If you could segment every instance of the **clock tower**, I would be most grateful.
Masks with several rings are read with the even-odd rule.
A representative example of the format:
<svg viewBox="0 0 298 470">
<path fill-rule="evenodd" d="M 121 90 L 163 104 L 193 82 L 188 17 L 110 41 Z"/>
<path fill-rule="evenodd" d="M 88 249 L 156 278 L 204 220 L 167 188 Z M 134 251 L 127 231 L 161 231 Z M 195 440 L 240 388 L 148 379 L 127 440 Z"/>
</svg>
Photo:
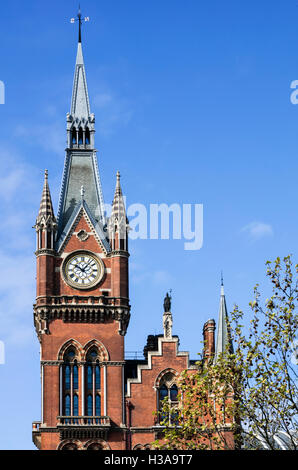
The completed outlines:
<svg viewBox="0 0 298 470">
<path fill-rule="evenodd" d="M 128 224 L 120 182 L 120 174 L 117 172 L 115 193 L 110 218 L 106 216 L 97 161 L 95 145 L 95 117 L 90 108 L 80 33 L 77 54 L 70 111 L 67 115 L 67 145 L 57 218 L 54 214 L 46 169 L 40 207 L 35 226 L 37 241 L 36 253 L 37 265 L 37 291 L 34 309 L 34 324 L 40 344 L 41 376 L 41 421 L 33 424 L 33 439 L 39 449 L 125 449 L 125 438 L 123 430 L 125 426 L 124 369 L 124 337 L 129 323 L 130 313 L 128 285 L 128 247 L 127 238 Z"/>
<path fill-rule="evenodd" d="M 222 284 L 217 339 L 215 343 L 215 320 L 209 319 L 203 327 L 204 350 L 201 364 L 196 360 L 191 360 L 188 352 L 179 350 L 180 338 L 173 333 L 173 324 L 176 314 L 172 315 L 171 296 L 166 295 L 161 314 L 163 330 L 161 334 L 149 334 L 141 357 L 124 355 L 124 339 L 130 320 L 128 261 L 128 223 L 120 181 L 120 173 L 117 171 L 114 197 L 110 215 L 106 215 L 95 146 L 95 117 L 90 107 L 81 39 L 81 16 L 79 12 L 79 36 L 70 111 L 67 115 L 67 144 L 57 217 L 53 209 L 47 170 L 45 170 L 43 191 L 35 225 L 36 235 L 37 289 L 34 307 L 34 324 L 40 344 L 41 420 L 33 423 L 33 441 L 38 448 L 44 450 L 126 450 L 151 449 L 154 441 L 163 437 L 165 415 L 162 411 L 163 400 L 167 398 L 172 408 L 178 407 L 179 378 L 184 370 L 191 374 L 207 362 L 211 364 L 228 346 L 231 348 L 225 297 Z M 233 446 L 233 435 L 227 425 L 225 434 Z"/>
</svg>

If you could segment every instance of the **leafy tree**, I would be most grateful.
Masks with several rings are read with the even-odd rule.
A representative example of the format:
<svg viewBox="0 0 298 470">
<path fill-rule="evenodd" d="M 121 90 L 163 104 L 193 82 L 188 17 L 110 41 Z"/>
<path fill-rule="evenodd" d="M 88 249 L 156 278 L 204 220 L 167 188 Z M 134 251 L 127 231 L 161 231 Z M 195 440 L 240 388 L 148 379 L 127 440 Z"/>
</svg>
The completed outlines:
<svg viewBox="0 0 298 470">
<path fill-rule="evenodd" d="M 216 364 L 202 360 L 198 362 L 198 369 L 190 372 L 185 370 L 181 375 L 178 384 L 179 390 L 178 399 L 179 405 L 174 408 L 166 397 L 159 413 L 159 422 L 164 428 L 162 440 L 154 442 L 155 447 L 162 449 L 175 449 L 188 450 L 194 449 L 205 450 L 209 449 L 216 450 L 224 448 L 229 449 L 234 448 L 233 435 L 237 429 L 235 415 L 237 407 L 233 395 L 233 387 L 236 387 L 235 377 L 226 357 L 220 357 Z"/>
<path fill-rule="evenodd" d="M 246 335 L 243 325 L 245 318 L 243 313 L 236 305 L 232 313 L 232 321 L 235 352 L 235 359 L 237 366 L 241 371 L 241 387 L 239 391 L 239 412 L 241 417 L 244 445 L 267 448 L 272 450 L 279 448 L 281 438 L 285 440 L 285 447 L 294 449 L 298 448 L 297 426 L 298 422 L 298 403 L 297 360 L 296 353 L 298 317 L 297 313 L 298 283 L 297 277 L 298 265 L 293 268 L 291 256 L 287 256 L 282 261 L 278 257 L 274 263 L 267 261 L 267 275 L 272 285 L 272 295 L 262 305 L 259 284 L 254 287 L 254 299 L 250 304 L 251 314 L 249 331 Z"/>
<path fill-rule="evenodd" d="M 215 360 L 206 361 L 202 356 L 195 371 L 184 371 L 181 375 L 179 383 L 179 405 L 173 408 L 168 400 L 164 400 L 159 416 L 160 424 L 164 426 L 162 439 L 153 444 L 159 449 L 231 449 L 240 447 L 276 449 L 280 447 L 281 439 L 285 448 L 298 449 L 297 428 L 298 405 L 297 382 L 297 359 L 295 355 L 295 344 L 297 344 L 297 334 L 298 264 L 293 270 L 292 257 L 288 256 L 282 261 L 278 257 L 274 263 L 267 262 L 267 274 L 272 286 L 272 295 L 262 306 L 259 285 L 254 288 L 254 300 L 249 304 L 251 312 L 248 319 L 236 305 L 232 313 L 229 328 L 234 345 L 234 353 L 227 347 L 226 352 Z M 243 326 L 249 319 L 249 326 Z"/>
</svg>

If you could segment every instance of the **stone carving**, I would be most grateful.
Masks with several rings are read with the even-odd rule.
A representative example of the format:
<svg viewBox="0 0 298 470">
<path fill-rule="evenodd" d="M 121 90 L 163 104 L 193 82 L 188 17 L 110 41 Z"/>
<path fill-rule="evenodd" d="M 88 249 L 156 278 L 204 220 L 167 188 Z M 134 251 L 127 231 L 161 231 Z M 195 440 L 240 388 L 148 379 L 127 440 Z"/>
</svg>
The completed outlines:
<svg viewBox="0 0 298 470">
<path fill-rule="evenodd" d="M 77 238 L 81 241 L 86 241 L 89 237 L 88 233 L 84 230 L 83 229 L 81 230 L 77 233 Z"/>
<path fill-rule="evenodd" d="M 167 339 L 171 339 L 172 337 L 172 328 L 173 324 L 172 315 L 170 312 L 165 312 L 163 316 L 163 321 L 164 337 Z"/>
</svg>

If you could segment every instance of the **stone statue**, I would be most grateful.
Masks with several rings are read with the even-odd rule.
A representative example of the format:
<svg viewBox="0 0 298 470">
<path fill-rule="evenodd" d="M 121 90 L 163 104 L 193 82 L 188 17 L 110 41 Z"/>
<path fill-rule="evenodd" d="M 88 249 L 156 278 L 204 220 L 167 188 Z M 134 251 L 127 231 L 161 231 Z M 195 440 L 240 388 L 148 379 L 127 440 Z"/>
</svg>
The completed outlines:
<svg viewBox="0 0 298 470">
<path fill-rule="evenodd" d="M 167 292 L 165 299 L 164 300 L 164 312 L 170 312 L 171 310 L 171 298 Z"/>
</svg>

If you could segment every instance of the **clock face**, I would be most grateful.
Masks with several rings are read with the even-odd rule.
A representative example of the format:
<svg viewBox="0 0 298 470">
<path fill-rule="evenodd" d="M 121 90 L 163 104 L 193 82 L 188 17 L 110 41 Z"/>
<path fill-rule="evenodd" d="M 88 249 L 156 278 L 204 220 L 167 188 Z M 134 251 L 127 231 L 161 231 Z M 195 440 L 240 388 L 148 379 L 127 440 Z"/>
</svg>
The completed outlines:
<svg viewBox="0 0 298 470">
<path fill-rule="evenodd" d="M 104 272 L 102 263 L 96 256 L 86 252 L 79 252 L 66 259 L 63 269 L 63 273 L 66 280 L 70 285 L 79 289 L 87 289 L 94 286 L 96 284 L 102 279 Z"/>
</svg>

